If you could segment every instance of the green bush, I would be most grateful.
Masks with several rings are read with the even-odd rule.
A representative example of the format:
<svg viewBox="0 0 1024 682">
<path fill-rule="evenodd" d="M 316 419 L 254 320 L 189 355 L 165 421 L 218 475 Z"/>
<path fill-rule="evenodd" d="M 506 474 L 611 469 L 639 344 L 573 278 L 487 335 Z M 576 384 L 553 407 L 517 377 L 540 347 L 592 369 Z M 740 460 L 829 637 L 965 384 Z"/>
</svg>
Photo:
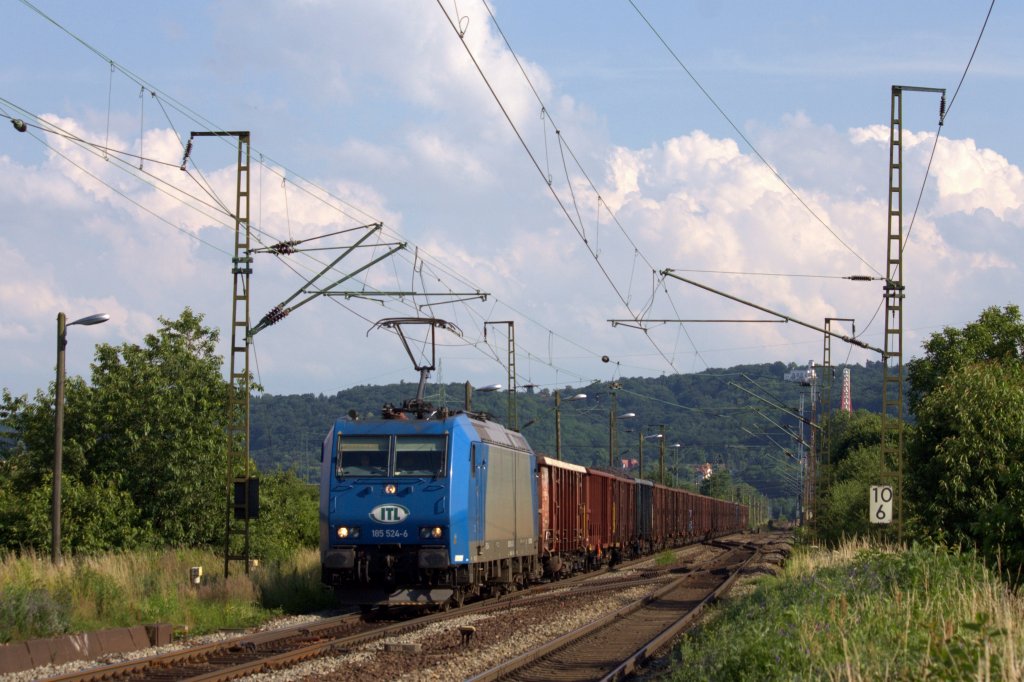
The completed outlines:
<svg viewBox="0 0 1024 682">
<path fill-rule="evenodd" d="M 69 631 L 69 612 L 68 605 L 60 601 L 46 589 L 39 587 L 29 587 L 21 585 L 11 585 L 0 588 L 0 643 L 33 638 L 47 637 Z"/>
</svg>

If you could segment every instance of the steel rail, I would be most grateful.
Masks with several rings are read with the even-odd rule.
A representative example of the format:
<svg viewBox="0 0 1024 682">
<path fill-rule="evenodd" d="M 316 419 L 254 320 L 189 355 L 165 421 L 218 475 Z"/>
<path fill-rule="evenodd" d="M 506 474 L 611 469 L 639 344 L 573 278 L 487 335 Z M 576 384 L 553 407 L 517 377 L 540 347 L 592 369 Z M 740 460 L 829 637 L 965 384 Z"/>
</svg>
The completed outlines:
<svg viewBox="0 0 1024 682">
<path fill-rule="evenodd" d="M 656 592 L 643 597 L 574 630 L 468 679 L 467 682 L 489 682 L 511 675 L 585 639 L 663 599 L 674 591 L 682 588 L 696 576 L 713 573 L 721 568 L 708 568 L 681 576 Z M 704 597 L 696 607 L 687 611 L 691 620 L 706 604 L 715 599 L 731 586 L 739 572 L 759 553 L 755 548 L 751 554 L 739 564 L 731 567 L 732 571 L 730 577 Z M 644 660 L 651 644 L 660 638 L 656 637 L 631 655 L 614 670 L 622 668 L 632 672 L 638 662 Z M 726 563 L 731 556 L 750 548 L 745 544 L 729 547 L 730 553 L 715 560 L 713 564 Z M 621 679 L 610 676 L 617 673 L 611 673 L 603 679 Z M 669 628 L 674 628 L 679 623 L 677 618 Z M 724 543 L 707 543 L 720 546 Z"/>
<path fill-rule="evenodd" d="M 731 574 L 722 584 L 711 593 L 697 606 L 685 614 L 669 627 L 652 639 L 606 676 L 602 678 L 602 682 L 609 682 L 622 679 L 631 674 L 657 651 L 670 642 L 693 622 L 703 611 L 707 605 L 719 599 L 730 590 L 742 572 L 761 552 L 760 547 L 738 567 Z"/>
</svg>

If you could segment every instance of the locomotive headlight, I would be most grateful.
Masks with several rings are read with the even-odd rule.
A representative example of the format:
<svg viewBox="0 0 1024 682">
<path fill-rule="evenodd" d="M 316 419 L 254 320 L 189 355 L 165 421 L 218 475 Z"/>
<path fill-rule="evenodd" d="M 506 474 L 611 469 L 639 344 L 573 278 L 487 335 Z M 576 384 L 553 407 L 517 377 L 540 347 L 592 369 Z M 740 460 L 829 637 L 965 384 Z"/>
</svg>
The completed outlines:
<svg viewBox="0 0 1024 682">
<path fill-rule="evenodd" d="M 391 495 L 395 494 L 397 489 L 394 484 L 388 484 L 384 486 L 384 493 Z"/>
<path fill-rule="evenodd" d="M 353 527 L 339 526 L 336 531 L 337 536 L 339 539 L 358 538 L 360 533 L 358 527 Z"/>
<path fill-rule="evenodd" d="M 421 527 L 419 530 L 420 539 L 440 539 L 443 535 L 443 528 L 438 526 L 433 527 Z"/>
</svg>

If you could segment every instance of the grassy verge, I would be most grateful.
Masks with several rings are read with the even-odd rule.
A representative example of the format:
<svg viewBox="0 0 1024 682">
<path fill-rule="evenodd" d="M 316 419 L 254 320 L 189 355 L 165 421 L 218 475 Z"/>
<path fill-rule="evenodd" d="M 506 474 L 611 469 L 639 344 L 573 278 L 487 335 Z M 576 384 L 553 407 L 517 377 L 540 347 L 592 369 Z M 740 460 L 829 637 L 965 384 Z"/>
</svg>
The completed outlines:
<svg viewBox="0 0 1024 682">
<path fill-rule="evenodd" d="M 749 680 L 930 680 L 1020 680 L 1024 650 L 1024 602 L 973 557 L 918 545 L 901 551 L 850 542 L 835 552 L 804 548 L 795 552 L 781 575 L 763 580 L 754 591 L 721 606 L 701 629 L 685 638 L 678 651 L 678 661 L 668 679 Z"/>
<path fill-rule="evenodd" d="M 330 607 L 330 595 L 320 588 L 319 552 L 305 549 L 287 562 L 255 568 L 250 575 L 233 575 L 225 579 L 222 572 L 223 559 L 213 552 L 198 550 L 165 550 L 113 554 L 70 559 L 57 568 L 46 558 L 32 554 L 0 555 L 0 642 L 58 635 L 66 633 L 158 622 L 171 623 L 192 634 L 252 626 L 279 614 L 308 612 Z M 203 566 L 205 575 L 200 586 L 191 585 L 188 574 L 191 566 Z"/>
</svg>

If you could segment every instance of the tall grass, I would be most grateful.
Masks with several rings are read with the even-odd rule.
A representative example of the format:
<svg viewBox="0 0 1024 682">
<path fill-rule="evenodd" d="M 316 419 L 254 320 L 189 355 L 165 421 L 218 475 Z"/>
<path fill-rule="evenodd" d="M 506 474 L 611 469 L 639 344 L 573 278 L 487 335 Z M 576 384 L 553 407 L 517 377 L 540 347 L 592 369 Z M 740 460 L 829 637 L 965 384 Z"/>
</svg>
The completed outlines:
<svg viewBox="0 0 1024 682">
<path fill-rule="evenodd" d="M 783 574 L 763 580 L 753 592 L 723 606 L 702 629 L 684 638 L 671 679 L 752 680 L 824 679 L 829 680 L 1015 680 L 1021 678 L 1024 647 L 1024 602 L 974 557 L 918 545 L 904 550 L 850 541 L 835 551 L 801 549 L 793 554 Z"/>
<path fill-rule="evenodd" d="M 29 552 L 18 555 L 0 553 L 0 642 L 156 622 L 170 623 L 192 634 L 251 626 L 282 613 L 300 613 L 330 607 L 330 595 L 319 586 L 319 557 L 316 550 L 303 550 L 289 560 L 254 569 L 248 576 L 237 570 L 229 578 L 223 578 L 223 557 L 211 551 L 183 549 L 140 551 L 68 559 L 60 568 L 51 564 L 48 558 Z M 189 568 L 201 565 L 205 572 L 200 586 L 190 584 Z"/>
</svg>

